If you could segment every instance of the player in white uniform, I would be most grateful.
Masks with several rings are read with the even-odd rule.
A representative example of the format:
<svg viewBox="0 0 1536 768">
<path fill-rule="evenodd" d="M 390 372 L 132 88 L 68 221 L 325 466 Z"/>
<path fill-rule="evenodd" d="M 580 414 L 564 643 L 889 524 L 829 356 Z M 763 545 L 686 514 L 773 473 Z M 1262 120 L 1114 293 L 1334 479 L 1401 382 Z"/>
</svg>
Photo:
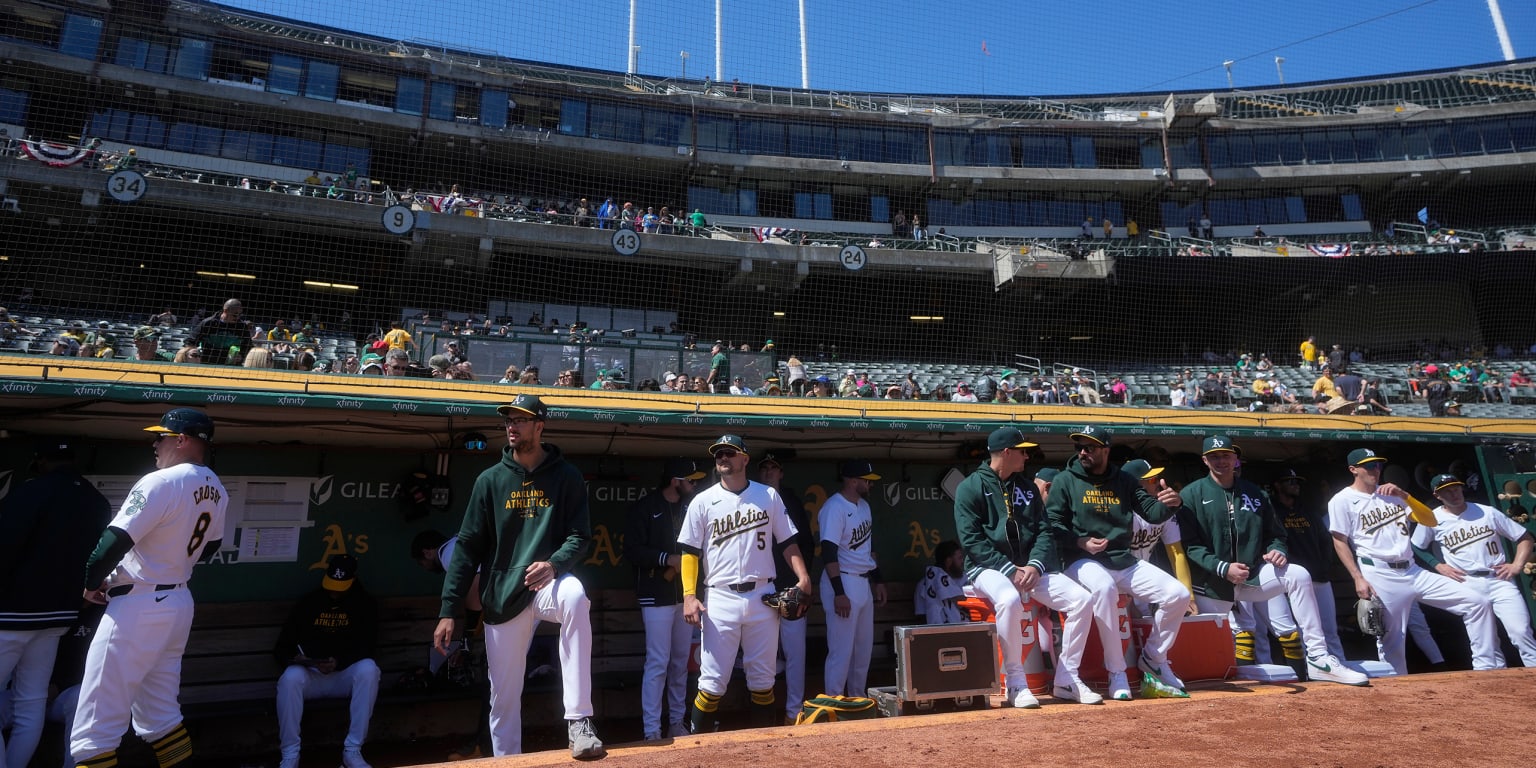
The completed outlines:
<svg viewBox="0 0 1536 768">
<path fill-rule="evenodd" d="M 710 447 L 720 482 L 696 494 L 689 505 L 678 541 L 683 550 L 681 566 L 685 621 L 702 629 L 698 691 L 690 711 L 690 727 L 695 733 L 708 729 L 728 684 L 738 648 L 742 653 L 746 682 L 751 695 L 754 725 L 773 725 L 777 720 L 773 690 L 777 649 L 779 613 L 764 604 L 761 597 L 772 593 L 775 573 L 774 547 L 780 542 L 789 542 L 782 551 L 798 579 L 797 587 L 809 597 L 813 590 L 800 549 L 791 540 L 796 532 L 776 491 L 748 479 L 745 471 L 750 460 L 744 440 L 734 435 L 724 435 Z"/>
<path fill-rule="evenodd" d="M 874 608 L 886 604 L 887 593 L 872 547 L 873 518 L 867 498 L 872 482 L 881 479 L 868 461 L 850 459 L 841 466 L 842 488 L 824 502 L 818 514 L 824 568 L 820 586 L 826 617 L 828 652 L 824 669 L 824 693 L 834 696 L 842 695 L 863 696 L 867 689 L 867 678 L 873 643 Z"/>
<path fill-rule="evenodd" d="M 1132 538 L 1129 547 L 1131 554 L 1140 560 L 1157 564 L 1153 559 L 1156 545 L 1160 543 L 1164 546 L 1168 565 L 1176 579 L 1188 589 L 1193 589 L 1187 557 L 1183 547 L 1178 520 L 1174 517 L 1159 523 L 1150 523 L 1139 516 L 1133 516 Z M 1153 467 L 1147 460 L 1135 459 L 1125 463 L 1122 469 L 1137 478 L 1148 493 L 1156 494 L 1159 489 L 1159 478 L 1164 471 L 1164 467 Z M 1133 603 L 1144 617 L 1152 615 L 1151 605 L 1136 599 Z M 1197 612 L 1192 600 L 1189 613 Z"/>
<path fill-rule="evenodd" d="M 958 602 L 965 597 L 964 587 L 968 582 L 965 577 L 964 554 L 958 541 L 946 540 L 936 545 L 934 553 L 934 564 L 927 566 L 914 591 L 914 609 L 929 624 L 963 623 L 968 621 L 959 608 Z"/>
<path fill-rule="evenodd" d="M 196 563 L 207 560 L 221 545 L 228 499 L 225 488 L 207 464 L 214 427 L 207 415 L 190 407 L 167 411 L 158 424 L 144 430 L 157 433 L 153 449 L 158 469 L 137 481 L 88 562 L 83 598 L 107 607 L 88 653 L 70 746 L 78 766 L 108 768 L 117 764 L 116 751 L 129 724 L 153 748 L 161 768 L 178 764 L 191 756 L 192 748 L 178 702 L 182 661 L 195 606 L 187 585 Z"/>
<path fill-rule="evenodd" d="M 1437 522 L 1434 527 L 1420 526 L 1413 533 L 1414 550 L 1440 574 L 1488 596 L 1495 614 L 1518 651 L 1525 667 L 1536 667 L 1536 645 L 1528 609 L 1516 580 L 1533 556 L 1533 537 L 1523 527 L 1497 509 L 1465 501 L 1463 482 L 1454 475 L 1442 474 L 1432 480 L 1433 493 L 1444 504 L 1433 511 Z M 1507 561 L 1501 538 L 1517 545 L 1513 562 Z"/>
<path fill-rule="evenodd" d="M 1354 482 L 1334 495 L 1328 506 L 1329 527 L 1339 559 L 1354 581 L 1356 595 L 1363 599 L 1377 594 L 1385 604 L 1385 635 L 1377 641 L 1380 655 L 1399 675 L 1408 673 L 1403 646 L 1410 608 L 1415 600 L 1456 613 L 1466 621 L 1475 670 L 1501 667 L 1490 599 L 1446 577 L 1422 569 L 1415 563 L 1410 540 L 1410 522 L 1433 525 L 1434 515 L 1396 485 L 1379 481 L 1385 460 L 1367 448 L 1352 450 L 1346 459 Z"/>
</svg>

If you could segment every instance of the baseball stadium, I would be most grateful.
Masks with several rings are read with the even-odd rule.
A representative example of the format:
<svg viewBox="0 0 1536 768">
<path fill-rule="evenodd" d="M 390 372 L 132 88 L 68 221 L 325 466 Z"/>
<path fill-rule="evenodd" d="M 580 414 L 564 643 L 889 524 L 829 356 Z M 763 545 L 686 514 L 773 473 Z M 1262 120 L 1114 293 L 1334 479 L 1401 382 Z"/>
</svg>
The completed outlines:
<svg viewBox="0 0 1536 768">
<path fill-rule="evenodd" d="M 215 468 L 229 496 L 221 547 L 190 582 L 197 604 L 179 687 L 197 766 L 278 765 L 275 645 L 290 607 L 344 554 L 379 605 L 379 691 L 366 751 L 375 766 L 445 761 L 476 729 L 483 683 L 426 671 L 444 578 L 413 563 L 423 533 L 456 535 L 477 480 L 508 442 L 501 406 L 529 394 L 548 408 L 546 436 L 585 478 L 591 541 L 575 571 L 591 600 L 593 717 L 611 756 L 642 766 L 721 758 L 787 765 L 829 748 L 873 765 L 906 764 L 929 746 L 976 759 L 1047 757 L 1046 747 L 995 748 L 1041 716 L 1059 733 L 1099 745 L 1134 730 L 1120 708 L 1171 734 L 1202 698 L 1224 714 L 1181 739 L 1159 736 L 1130 754 L 1097 747 L 1082 764 L 1173 763 L 1233 750 L 1242 763 L 1274 758 L 1265 739 L 1295 740 L 1293 717 L 1327 735 L 1293 755 L 1297 763 L 1387 760 L 1344 730 L 1357 710 L 1423 712 L 1426 683 L 1512 709 L 1536 683 L 1523 669 L 1472 672 L 1477 652 L 1457 614 L 1426 609 L 1428 646 L 1409 643 L 1407 676 L 1382 676 L 1364 690 L 1237 678 L 1226 617 L 1189 616 L 1177 658 L 1215 656 L 1214 670 L 1185 673 L 1193 701 L 1017 712 L 942 700 L 828 728 L 735 729 L 750 705 L 739 682 L 719 705 L 728 732 L 644 743 L 639 718 L 647 636 L 625 547 L 626 516 L 679 456 L 707 471 L 722 435 L 737 435 L 754 466 L 769 453 L 810 518 L 839 490 L 840 463 L 870 462 L 873 547 L 891 595 L 876 612 L 870 686 L 899 684 L 915 585 L 956 530 L 957 487 L 988 458 L 995 429 L 1016 427 L 1029 450 L 1025 476 L 1068 465 L 1088 424 L 1103 432 L 1114 464 L 1145 460 L 1176 491 L 1204 478 L 1211 437 L 1239 444 L 1242 478 L 1261 487 L 1300 477 L 1302 502 L 1319 510 L 1350 481 L 1359 448 L 1383 457 L 1381 478 L 1432 508 L 1447 480 L 1536 535 L 1536 194 L 1536 57 L 1536 13 L 1469 1 L 1380 2 L 1348 19 L 1318 0 L 1275 17 L 1273 32 L 1212 41 L 1221 19 L 1190 19 L 1186 39 L 1147 49 L 1145 70 L 1115 56 L 1139 26 L 1132 5 L 1108 2 L 1103 44 L 1063 31 L 1052 60 L 1051 27 L 1098 26 L 1070 9 L 1042 9 L 1028 36 L 987 28 L 988 10 L 920 24 L 861 0 L 866 25 L 810 0 L 770 10 L 681 1 L 574 8 L 538 0 L 503 10 L 308 0 L 0 0 L 0 513 L 33 476 L 41 445 L 67 445 L 78 469 L 117 510 L 154 462 L 144 430 L 173 408 L 197 408 L 216 424 Z M 495 766 L 566 761 L 556 635 L 547 622 L 534 637 L 522 710 L 528 753 Z M 302 765 L 333 765 L 349 720 L 345 698 L 310 701 Z M 1374 639 L 1357 628 L 1349 569 L 1332 562 L 1340 638 L 1351 659 L 1376 659 Z M 806 620 L 807 697 L 828 653 L 827 611 L 818 600 Z M 1458 759 L 1445 731 L 1402 737 L 1416 753 Z M 32 765 L 54 764 L 68 733 L 50 724 Z M 1434 24 L 1456 45 L 1404 52 Z M 128 742 L 122 765 L 156 765 L 155 749 Z M 1513 581 L 1536 609 L 1532 567 Z M 1499 556 L 1531 557 L 1512 539 Z"/>
</svg>

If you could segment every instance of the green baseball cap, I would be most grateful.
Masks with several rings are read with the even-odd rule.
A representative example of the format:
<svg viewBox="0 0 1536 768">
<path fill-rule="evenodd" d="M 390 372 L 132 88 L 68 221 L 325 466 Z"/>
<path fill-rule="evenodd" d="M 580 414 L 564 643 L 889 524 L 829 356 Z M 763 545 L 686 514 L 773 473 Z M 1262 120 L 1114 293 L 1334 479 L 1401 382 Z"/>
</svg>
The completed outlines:
<svg viewBox="0 0 1536 768">
<path fill-rule="evenodd" d="M 1022 449 L 1037 447 L 1036 443 L 1026 441 L 1021 431 L 1014 427 L 1002 427 L 995 430 L 989 435 L 987 445 L 989 452 L 999 452 L 1009 448 Z"/>
<path fill-rule="evenodd" d="M 540 398 L 534 395 L 520 394 L 511 403 L 498 407 L 497 412 L 506 417 L 512 416 L 516 413 L 522 413 L 542 421 L 547 419 L 547 408 L 542 402 Z"/>
<path fill-rule="evenodd" d="M 1150 479 L 1159 476 L 1165 469 L 1161 467 L 1152 467 L 1148 461 L 1141 459 L 1135 459 L 1127 462 L 1123 466 L 1123 470 L 1142 480 Z"/>
<path fill-rule="evenodd" d="M 1349 466 L 1361 466 L 1373 462 L 1385 462 L 1386 458 L 1378 456 L 1373 450 L 1366 448 L 1359 448 L 1350 452 L 1347 457 L 1347 462 Z"/>
<path fill-rule="evenodd" d="M 1431 486 L 1434 492 L 1438 492 L 1443 489 L 1455 485 L 1465 485 L 1464 481 L 1452 474 L 1439 474 L 1434 477 Z"/>
<path fill-rule="evenodd" d="M 1069 437 L 1074 439 L 1079 437 L 1091 440 L 1105 446 L 1110 444 L 1111 437 L 1108 431 L 1100 427 L 1093 425 L 1088 425 L 1070 433 Z"/>
<path fill-rule="evenodd" d="M 708 454 L 712 456 L 721 448 L 732 448 L 745 455 L 751 456 L 744 441 L 741 437 L 731 434 L 723 435 L 711 445 L 708 450 Z"/>
<path fill-rule="evenodd" d="M 1210 436 L 1203 441 L 1202 448 L 1202 455 L 1206 455 L 1218 452 L 1229 452 L 1238 453 L 1237 449 L 1228 436 Z"/>
<path fill-rule="evenodd" d="M 1052 482 L 1056 476 L 1060 473 L 1059 469 L 1049 467 L 1038 470 L 1035 474 L 1035 478 L 1048 483 Z"/>
</svg>

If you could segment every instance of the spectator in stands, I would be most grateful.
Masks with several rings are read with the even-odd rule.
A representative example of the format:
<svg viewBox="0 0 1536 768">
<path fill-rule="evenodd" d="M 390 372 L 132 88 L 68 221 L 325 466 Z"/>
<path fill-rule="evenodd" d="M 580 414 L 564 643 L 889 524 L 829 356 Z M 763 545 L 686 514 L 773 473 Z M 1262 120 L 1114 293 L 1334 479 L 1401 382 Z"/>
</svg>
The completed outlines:
<svg viewBox="0 0 1536 768">
<path fill-rule="evenodd" d="M 133 340 L 135 348 L 135 359 L 142 361 L 172 361 L 175 356 L 159 350 L 159 339 L 160 333 L 156 328 L 146 325 L 138 328 L 133 335 Z"/>
<path fill-rule="evenodd" d="M 392 320 L 390 324 L 391 330 L 384 335 L 383 340 L 390 350 L 406 350 L 415 351 L 417 347 L 410 333 L 404 329 L 401 320 Z"/>
<path fill-rule="evenodd" d="M 387 376 L 406 376 L 410 375 L 411 362 L 408 353 L 403 349 L 389 349 L 383 357 L 383 373 Z"/>
<path fill-rule="evenodd" d="M 275 321 L 273 328 L 265 334 L 266 340 L 274 342 L 286 342 L 291 341 L 292 335 L 288 327 L 285 319 L 280 318 Z"/>
<path fill-rule="evenodd" d="M 691 377 L 685 373 L 677 375 L 673 385 L 673 391 L 680 393 L 689 393 L 693 391 L 692 386 Z"/>
<path fill-rule="evenodd" d="M 647 207 L 644 213 L 639 216 L 641 230 L 645 233 L 652 234 L 657 232 L 659 225 L 659 218 L 655 211 L 654 207 Z"/>
<path fill-rule="evenodd" d="M 951 396 L 946 386 L 942 384 L 936 384 L 929 394 L 929 398 L 934 401 L 951 401 Z"/>
<path fill-rule="evenodd" d="M 1094 233 L 1094 223 L 1092 217 L 1086 215 L 1081 225 L 1081 236 L 1084 240 L 1091 239 Z"/>
<path fill-rule="evenodd" d="M 1079 373 L 1076 380 L 1077 387 L 1076 394 L 1080 397 L 1079 402 L 1083 404 L 1102 404 L 1103 400 L 1098 390 L 1096 382 L 1084 373 Z"/>
<path fill-rule="evenodd" d="M 598 210 L 597 217 L 597 225 L 599 229 L 607 229 L 616 228 L 618 213 L 618 209 L 614 203 L 612 198 L 608 196 Z"/>
<path fill-rule="evenodd" d="M 1346 368 L 1340 368 L 1333 377 L 1334 384 L 1340 396 L 1349 401 L 1359 402 L 1364 384 L 1363 378 Z"/>
<path fill-rule="evenodd" d="M 971 390 L 969 383 L 962 381 L 956 384 L 956 393 L 950 397 L 951 402 L 957 402 L 974 403 L 978 402 L 978 398 Z"/>
<path fill-rule="evenodd" d="M 444 354 L 448 359 L 450 363 L 455 364 L 465 362 L 467 359 L 462 350 L 460 342 L 456 340 L 450 340 L 446 343 Z"/>
<path fill-rule="evenodd" d="M 1346 369 L 1348 361 L 1348 357 L 1340 344 L 1333 344 L 1331 349 L 1327 354 L 1327 362 L 1329 367 L 1337 374 L 1341 373 Z"/>
<path fill-rule="evenodd" d="M 727 393 L 731 378 L 731 366 L 729 356 L 724 342 L 716 340 L 711 350 L 712 354 L 709 371 L 705 380 L 709 392 L 716 393 Z"/>
<path fill-rule="evenodd" d="M 1511 386 L 1530 386 L 1532 381 L 1522 366 L 1508 376 L 1508 384 Z"/>
<path fill-rule="evenodd" d="M 838 397 L 854 397 L 857 393 L 857 383 L 854 369 L 848 369 L 840 382 L 838 386 L 837 393 Z"/>
<path fill-rule="evenodd" d="M 1186 407 L 1188 404 L 1188 395 L 1182 384 L 1179 380 L 1174 380 L 1169 382 L 1169 404 L 1173 407 Z"/>
<path fill-rule="evenodd" d="M 263 347 L 256 347 L 251 349 L 246 353 L 242 364 L 246 368 L 273 368 L 273 360 L 272 353 L 267 349 Z"/>
<path fill-rule="evenodd" d="M 785 364 L 786 375 L 790 391 L 797 396 L 803 396 L 807 390 L 809 381 L 804 363 L 795 355 L 791 355 Z"/>
<path fill-rule="evenodd" d="M 153 315 L 149 319 L 148 324 L 157 326 L 168 325 L 175 325 L 177 321 L 177 317 L 172 312 L 170 308 L 166 307 L 163 312 Z"/>
<path fill-rule="evenodd" d="M 894 236 L 900 236 L 905 235 L 908 231 L 908 221 L 904 211 L 897 210 L 892 222 L 892 231 Z"/>
<path fill-rule="evenodd" d="M 1361 405 L 1365 413 L 1372 415 L 1389 415 L 1393 412 L 1385 403 L 1385 399 L 1380 390 L 1380 379 L 1373 377 L 1368 380 L 1360 398 Z"/>
<path fill-rule="evenodd" d="M 1201 236 L 1207 240 L 1214 240 L 1214 229 L 1213 224 L 1208 214 L 1202 214 L 1200 221 Z"/>
<path fill-rule="evenodd" d="M 619 228 L 624 229 L 635 230 L 638 224 L 637 220 L 638 216 L 638 212 L 635 208 L 633 203 L 626 201 L 622 206 L 618 212 L 618 224 Z"/>
<path fill-rule="evenodd" d="M 900 386 L 903 399 L 913 400 L 920 399 L 922 394 L 921 389 L 914 377 L 914 372 L 909 371 L 905 376 Z"/>
<path fill-rule="evenodd" d="M 200 359 L 204 364 L 239 364 L 249 348 L 252 334 L 250 324 L 241 318 L 242 304 L 238 299 L 229 299 L 224 304 L 220 313 L 204 319 L 197 327 L 186 343 L 200 347 L 201 352 Z"/>
<path fill-rule="evenodd" d="M 173 362 L 182 363 L 201 363 L 201 351 L 198 347 L 188 344 L 184 344 L 173 357 Z"/>
<path fill-rule="evenodd" d="M 300 726 L 306 698 L 350 698 L 350 724 L 343 748 L 343 768 L 369 768 L 361 754 L 378 689 L 380 671 L 373 658 L 377 644 L 379 618 L 377 602 L 356 581 L 358 562 L 352 555 L 340 554 L 331 556 L 320 588 L 300 599 L 290 611 L 273 652 L 278 661 L 287 665 L 277 684 L 277 707 L 282 768 L 298 768 L 300 753 Z"/>
<path fill-rule="evenodd" d="M 1199 386 L 1202 405 L 1230 405 L 1231 401 L 1226 382 L 1222 381 L 1217 372 L 1210 370 Z"/>
<path fill-rule="evenodd" d="M 540 385 L 541 383 L 537 369 L 531 367 L 524 370 L 518 380 L 518 385 Z"/>
<path fill-rule="evenodd" d="M 1113 224 L 1110 218 L 1107 217 L 1102 220 L 1102 226 L 1103 238 L 1106 240 L 1113 238 Z"/>
<path fill-rule="evenodd" d="M 443 378 L 450 380 L 467 381 L 472 381 L 476 380 L 472 365 L 468 360 L 456 363 L 450 363 L 444 371 Z"/>
<path fill-rule="evenodd" d="M 997 382 L 993 377 L 994 371 L 990 369 L 986 369 L 976 381 L 975 386 L 973 391 L 978 402 L 992 402 L 996 400 L 997 390 Z"/>
<path fill-rule="evenodd" d="M 1482 393 L 1483 402 L 1490 403 L 1502 403 L 1505 399 L 1503 394 L 1504 384 L 1497 372 L 1485 367 L 1478 376 L 1476 382 Z"/>
<path fill-rule="evenodd" d="M 1324 368 L 1312 386 L 1313 402 L 1320 407 L 1331 401 L 1343 399 L 1334 382 L 1334 372 L 1328 368 Z"/>
<path fill-rule="evenodd" d="M 1110 402 L 1114 403 L 1125 404 L 1129 402 L 1129 387 L 1120 376 L 1116 376 L 1112 378 L 1110 386 Z"/>
<path fill-rule="evenodd" d="M 517 383 L 520 373 L 518 366 L 514 364 L 509 364 L 504 371 L 504 376 L 497 382 L 503 384 L 513 384 Z"/>
<path fill-rule="evenodd" d="M 707 219 L 697 207 L 689 217 L 689 221 L 694 231 L 694 234 L 698 234 L 698 231 L 704 229 L 707 225 Z"/>
<path fill-rule="evenodd" d="M 1267 372 L 1273 369 L 1274 365 L 1267 353 L 1262 353 L 1254 367 L 1255 372 Z"/>
<path fill-rule="evenodd" d="M 1316 343 L 1315 336 L 1308 336 L 1300 345 L 1299 350 L 1303 365 L 1316 373 L 1318 369 L 1319 349 Z"/>
<path fill-rule="evenodd" d="M 912 233 L 912 239 L 916 241 L 922 241 L 926 236 L 926 231 L 918 215 L 914 213 L 910 220 Z"/>
<path fill-rule="evenodd" d="M 1277 400 L 1273 392 L 1273 382 L 1270 381 L 1267 373 L 1260 372 L 1256 374 L 1250 388 L 1257 401 L 1266 405 L 1276 404 Z"/>
<path fill-rule="evenodd" d="M 749 396 L 757 394 L 755 390 L 745 384 L 744 379 L 741 375 L 737 375 L 732 378 L 729 394 L 744 396 Z"/>
</svg>

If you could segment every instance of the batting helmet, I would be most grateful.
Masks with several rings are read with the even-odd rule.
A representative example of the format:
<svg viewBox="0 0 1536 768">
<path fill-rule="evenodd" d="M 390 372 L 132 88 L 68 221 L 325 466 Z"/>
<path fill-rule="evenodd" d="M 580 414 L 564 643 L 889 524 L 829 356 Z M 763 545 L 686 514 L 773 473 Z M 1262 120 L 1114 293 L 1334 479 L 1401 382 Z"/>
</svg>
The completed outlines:
<svg viewBox="0 0 1536 768">
<path fill-rule="evenodd" d="M 762 596 L 764 604 L 779 612 L 784 619 L 795 620 L 803 618 L 808 612 L 810 608 L 810 598 L 795 585 L 781 591 Z"/>
</svg>

